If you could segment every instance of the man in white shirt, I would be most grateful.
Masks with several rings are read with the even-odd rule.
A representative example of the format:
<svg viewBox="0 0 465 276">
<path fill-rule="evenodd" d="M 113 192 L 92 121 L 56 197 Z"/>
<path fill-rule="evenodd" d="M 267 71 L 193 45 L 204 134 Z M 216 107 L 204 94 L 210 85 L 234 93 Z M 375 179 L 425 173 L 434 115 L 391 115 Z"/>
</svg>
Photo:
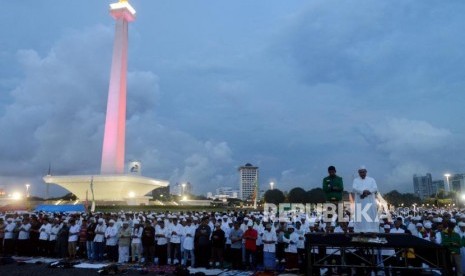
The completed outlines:
<svg viewBox="0 0 465 276">
<path fill-rule="evenodd" d="M 276 232 L 272 231 L 272 227 L 270 223 L 267 223 L 265 229 L 265 230 L 262 235 L 263 248 L 264 256 L 263 262 L 265 270 L 269 270 L 273 271 L 275 268 L 276 262 L 276 258 L 275 254 L 276 250 L 276 245 L 277 239 Z"/>
<path fill-rule="evenodd" d="M 51 231 L 51 224 L 46 220 L 48 219 L 44 219 L 43 223 L 39 229 L 39 255 L 42 256 L 47 256 L 49 253 L 49 249 L 48 251 L 49 245 L 49 238 Z"/>
<path fill-rule="evenodd" d="M 95 230 L 94 245 L 94 250 L 93 255 L 95 260 L 99 262 L 103 261 L 104 248 L 105 240 L 106 225 L 104 223 L 104 219 L 100 218 L 98 220 L 98 225 L 97 225 Z"/>
<path fill-rule="evenodd" d="M 29 250 L 29 238 L 31 225 L 28 218 L 24 218 L 21 225 L 20 225 L 18 230 L 19 230 L 18 234 L 17 247 L 18 255 L 23 256 L 27 255 L 27 253 Z"/>
<path fill-rule="evenodd" d="M 56 257 L 56 256 L 58 252 L 56 252 L 57 238 L 58 233 L 62 226 L 58 218 L 54 218 L 53 221 L 50 232 L 49 239 L 49 246 L 48 244 L 49 251 L 49 255 L 52 257 Z"/>
<path fill-rule="evenodd" d="M 177 264 L 181 262 L 181 238 L 183 235 L 183 229 L 182 225 L 178 223 L 178 221 L 177 217 L 173 217 L 173 222 L 170 226 L 169 228 L 170 246 L 170 257 L 169 259 L 171 260 L 172 264 Z"/>
<path fill-rule="evenodd" d="M 118 236 L 118 230 L 114 220 L 112 218 L 109 222 L 109 226 L 106 228 L 105 233 L 108 260 L 111 262 L 117 262 L 118 260 L 118 239 L 117 234 Z"/>
<path fill-rule="evenodd" d="M 14 254 L 14 231 L 16 227 L 16 223 L 15 223 L 13 218 L 8 218 L 7 221 L 7 225 L 5 226 L 4 245 L 4 255 L 6 256 L 10 256 Z"/>
<path fill-rule="evenodd" d="M 378 191 L 376 181 L 372 178 L 367 175 L 367 170 L 363 165 L 358 169 L 359 176 L 353 180 L 353 191 L 355 195 L 355 232 L 372 233 L 379 233 L 379 226 L 377 216 L 377 208 L 376 195 Z"/>
<path fill-rule="evenodd" d="M 187 224 L 184 228 L 184 235 L 183 250 L 184 248 L 182 265 L 188 266 L 187 265 L 187 261 L 189 256 L 191 260 L 191 265 L 193 268 L 195 264 L 194 243 L 194 239 L 196 230 L 196 226 L 192 224 L 192 220 L 191 218 L 187 218 Z"/>
<path fill-rule="evenodd" d="M 69 259 L 71 260 L 75 259 L 76 255 L 76 247 L 79 236 L 78 237 L 80 230 L 80 226 L 77 224 L 76 223 L 75 219 L 71 219 L 69 222 L 70 224 L 68 242 L 68 249 Z"/>
<path fill-rule="evenodd" d="M 138 219 L 133 221 L 134 226 L 132 230 L 131 252 L 132 258 L 132 260 L 133 264 L 136 260 L 136 254 L 139 262 L 140 264 L 142 261 L 142 251 L 141 236 L 143 232 L 143 228 Z"/>
<path fill-rule="evenodd" d="M 155 236 L 157 239 L 157 248 L 158 264 L 161 265 L 167 265 L 167 254 L 168 254 L 167 250 L 169 230 L 165 226 L 164 220 L 160 220 L 155 228 Z"/>
<path fill-rule="evenodd" d="M 288 228 L 289 238 L 283 237 L 283 241 L 288 244 L 288 246 L 285 250 L 286 254 L 286 268 L 289 269 L 297 269 L 298 267 L 298 255 L 297 244 L 299 240 L 299 234 L 297 234 L 294 230 L 294 226 L 290 225 L 286 228 Z"/>
</svg>

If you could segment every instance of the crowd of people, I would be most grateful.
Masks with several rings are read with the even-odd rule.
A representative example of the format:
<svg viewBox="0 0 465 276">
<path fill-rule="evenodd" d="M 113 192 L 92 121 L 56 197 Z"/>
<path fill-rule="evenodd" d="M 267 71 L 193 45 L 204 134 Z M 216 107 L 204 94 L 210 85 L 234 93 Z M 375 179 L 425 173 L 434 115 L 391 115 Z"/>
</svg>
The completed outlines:
<svg viewBox="0 0 465 276">
<path fill-rule="evenodd" d="M 126 263 L 130 262 L 151 263 L 161 265 L 181 265 L 197 267 L 224 267 L 226 261 L 234 269 L 255 269 L 259 266 L 267 270 L 273 270 L 281 264 L 288 269 L 304 269 L 305 255 L 305 235 L 309 233 L 354 233 L 354 223 L 347 217 L 338 221 L 324 223 L 321 216 L 314 214 L 290 214 L 286 217 L 274 217 L 262 212 L 224 211 L 226 212 L 147 212 L 93 213 L 78 213 L 70 214 L 37 212 L 25 214 L 4 214 L 0 219 L 0 252 L 7 256 L 47 256 L 72 260 L 85 259 L 91 262 L 111 262 Z M 441 210 L 425 210 L 413 216 L 413 214 L 398 215 L 394 213 L 380 216 L 379 233 L 402 233 L 414 235 L 422 239 L 446 246 L 450 249 L 457 271 L 461 273 L 461 268 L 465 263 L 465 214 L 455 210 L 448 212 Z M 396 254 L 385 249 L 382 254 Z"/>
</svg>

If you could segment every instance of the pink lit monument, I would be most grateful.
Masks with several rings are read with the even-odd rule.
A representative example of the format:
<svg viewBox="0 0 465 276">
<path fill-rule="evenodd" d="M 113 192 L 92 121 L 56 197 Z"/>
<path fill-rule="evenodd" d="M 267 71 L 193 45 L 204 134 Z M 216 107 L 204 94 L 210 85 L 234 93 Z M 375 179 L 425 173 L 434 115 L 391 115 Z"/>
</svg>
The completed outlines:
<svg viewBox="0 0 465 276">
<path fill-rule="evenodd" d="M 113 50 L 113 55 L 109 87 L 107 107 L 105 128 L 102 153 L 101 170 L 101 174 L 120 174 L 124 173 L 125 154 L 125 134 L 126 112 L 126 90 L 127 68 L 128 32 L 128 23 L 135 20 L 135 11 L 127 1 L 122 1 L 110 5 L 110 12 L 116 22 L 115 36 Z"/>
<path fill-rule="evenodd" d="M 125 136 L 126 114 L 126 91 L 127 69 L 128 31 L 128 23 L 135 20 L 136 10 L 125 0 L 121 0 L 117 3 L 110 4 L 110 13 L 116 21 L 115 36 L 113 50 L 113 56 L 111 69 L 103 144 L 100 175 L 84 175 L 56 176 L 48 175 L 44 177 L 44 182 L 56 184 L 68 190 L 74 194 L 82 201 L 91 193 L 94 199 L 100 201 L 125 202 L 132 205 L 144 203 L 148 205 L 148 199 L 145 195 L 154 189 L 168 186 L 168 181 L 149 178 L 140 175 L 140 163 L 138 163 L 137 170 L 130 169 L 125 175 Z"/>
</svg>

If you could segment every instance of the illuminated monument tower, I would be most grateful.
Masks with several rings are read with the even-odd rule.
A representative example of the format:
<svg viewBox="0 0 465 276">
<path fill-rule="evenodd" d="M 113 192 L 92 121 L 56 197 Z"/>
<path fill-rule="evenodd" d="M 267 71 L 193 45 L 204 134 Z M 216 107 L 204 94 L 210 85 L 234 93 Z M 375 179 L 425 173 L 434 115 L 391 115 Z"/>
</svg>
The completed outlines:
<svg viewBox="0 0 465 276">
<path fill-rule="evenodd" d="M 121 174 L 124 172 L 125 152 L 125 135 L 126 113 L 126 89 L 127 67 L 128 33 L 128 23 L 135 20 L 135 11 L 127 1 L 122 1 L 110 5 L 110 13 L 116 21 L 116 25 L 111 72 L 110 78 L 108 98 L 102 156 L 101 169 L 101 174 Z"/>
<path fill-rule="evenodd" d="M 148 178 L 140 175 L 140 163 L 137 162 L 137 171 L 133 164 L 128 174 L 124 174 L 125 154 L 126 97 L 127 60 L 128 38 L 128 23 L 134 21 L 136 12 L 132 6 L 125 0 L 120 1 L 110 5 L 110 13 L 116 21 L 115 35 L 108 97 L 101 163 L 101 175 L 93 175 L 56 176 L 48 175 L 44 177 L 44 182 L 56 184 L 68 190 L 84 201 L 89 194 L 89 198 L 101 201 L 124 201 L 130 204 L 148 203 L 148 198 L 144 196 L 154 189 L 169 186 L 167 181 Z"/>
</svg>

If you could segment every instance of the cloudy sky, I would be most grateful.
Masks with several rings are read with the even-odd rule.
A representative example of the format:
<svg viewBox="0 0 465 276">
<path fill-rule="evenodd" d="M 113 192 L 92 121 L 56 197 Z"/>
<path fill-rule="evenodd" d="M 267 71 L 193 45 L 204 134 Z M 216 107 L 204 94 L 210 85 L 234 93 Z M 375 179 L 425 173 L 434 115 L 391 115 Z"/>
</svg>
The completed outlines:
<svg viewBox="0 0 465 276">
<path fill-rule="evenodd" d="M 465 1 L 412 1 L 268 0 L 200 1 L 162 0 L 131 0 L 139 18 L 130 25 L 126 159 L 142 160 L 144 175 L 168 180 L 172 183 L 190 181 L 196 194 L 205 193 L 221 186 L 238 186 L 237 167 L 249 162 L 260 167 L 260 184 L 267 187 L 271 180 L 283 191 L 298 186 L 309 189 L 319 186 L 328 166 L 335 165 L 349 190 L 357 166 L 364 164 L 382 192 L 393 190 L 413 192 L 412 175 L 431 172 L 437 180 L 445 173 L 465 173 L 465 110 L 465 38 L 463 34 Z M 51 163 L 53 174 L 90 174 L 99 172 L 114 29 L 114 22 L 107 12 L 111 0 L 50 1 L 2 1 L 0 41 L 0 184 L 9 190 L 22 189 L 30 182 L 33 194 L 46 195 L 42 178 Z M 65 194 L 64 189 L 53 187 L 52 195 Z"/>
</svg>

